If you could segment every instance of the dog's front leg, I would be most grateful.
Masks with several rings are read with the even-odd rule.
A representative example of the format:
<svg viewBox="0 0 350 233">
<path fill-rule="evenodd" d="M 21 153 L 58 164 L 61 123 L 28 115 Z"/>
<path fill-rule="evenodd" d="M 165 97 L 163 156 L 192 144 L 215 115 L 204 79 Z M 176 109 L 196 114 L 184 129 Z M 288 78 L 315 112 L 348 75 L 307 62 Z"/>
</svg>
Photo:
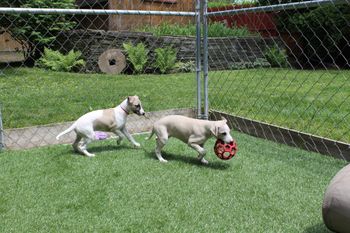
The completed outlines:
<svg viewBox="0 0 350 233">
<path fill-rule="evenodd" d="M 140 144 L 134 140 L 134 139 L 127 130 L 126 127 L 123 127 L 121 130 L 121 131 L 125 136 L 135 147 L 139 148 L 140 146 Z"/>
<path fill-rule="evenodd" d="M 118 130 L 117 129 L 114 133 L 117 137 L 117 144 L 120 145 L 122 140 L 123 140 L 124 136 L 125 137 L 123 133 Z"/>
<path fill-rule="evenodd" d="M 200 161 L 200 162 L 204 164 L 208 164 L 208 161 L 205 159 L 204 158 L 205 154 L 206 156 L 206 151 L 203 147 L 203 144 L 199 145 L 195 143 L 190 143 L 189 146 L 194 149 L 199 153 L 198 158 Z"/>
</svg>

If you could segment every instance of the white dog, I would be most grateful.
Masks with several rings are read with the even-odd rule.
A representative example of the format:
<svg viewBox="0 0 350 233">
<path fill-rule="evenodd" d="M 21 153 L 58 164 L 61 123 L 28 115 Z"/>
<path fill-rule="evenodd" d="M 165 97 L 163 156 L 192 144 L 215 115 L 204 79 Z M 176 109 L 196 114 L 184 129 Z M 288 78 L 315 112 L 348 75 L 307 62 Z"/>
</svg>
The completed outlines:
<svg viewBox="0 0 350 233">
<path fill-rule="evenodd" d="M 121 103 L 121 104 L 114 108 L 93 111 L 86 114 L 82 116 L 70 127 L 56 136 L 57 141 L 61 136 L 74 130 L 76 133 L 76 138 L 73 144 L 72 144 L 75 151 L 83 154 L 90 157 L 96 156 L 87 151 L 87 146 L 91 141 L 95 140 L 95 131 L 99 131 L 112 132 L 118 136 L 117 142 L 119 145 L 124 136 L 136 147 L 140 147 L 140 144 L 136 142 L 132 136 L 130 135 L 125 126 L 126 124 L 127 116 L 131 113 L 135 113 L 138 115 L 146 115 L 142 107 L 140 100 L 138 96 L 130 96 Z M 79 142 L 82 140 L 81 144 Z"/>
<path fill-rule="evenodd" d="M 206 152 L 204 148 L 203 149 L 204 144 L 209 138 L 213 136 L 224 141 L 225 143 L 229 143 L 234 140 L 230 134 L 230 129 L 227 124 L 227 120 L 225 119 L 218 121 L 199 120 L 178 115 L 171 115 L 163 118 L 154 123 L 153 129 L 151 134 L 148 139 L 150 139 L 155 133 L 157 137 L 157 146 L 155 150 L 155 153 L 160 162 L 168 162 L 161 156 L 161 150 L 164 146 L 170 137 L 174 137 L 179 139 L 188 145 L 199 153 L 198 159 L 204 164 L 208 164 L 208 161 L 204 159 Z"/>
</svg>

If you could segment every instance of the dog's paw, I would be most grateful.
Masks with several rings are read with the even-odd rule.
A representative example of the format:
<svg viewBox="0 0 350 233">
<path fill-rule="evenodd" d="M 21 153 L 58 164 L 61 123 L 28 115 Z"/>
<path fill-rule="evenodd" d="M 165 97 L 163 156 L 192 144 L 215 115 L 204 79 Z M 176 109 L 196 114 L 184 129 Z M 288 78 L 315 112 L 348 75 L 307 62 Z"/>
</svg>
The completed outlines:
<svg viewBox="0 0 350 233">
<path fill-rule="evenodd" d="M 117 145 L 120 145 L 122 141 L 122 138 L 118 138 L 117 141 Z"/>
<path fill-rule="evenodd" d="M 136 143 L 138 142 L 134 143 L 134 147 L 136 148 L 140 148 L 141 147 L 140 143 Z"/>
<path fill-rule="evenodd" d="M 207 165 L 209 163 L 206 159 L 202 158 L 200 161 L 201 163 Z"/>
<path fill-rule="evenodd" d="M 162 163 L 167 163 L 168 161 L 164 159 L 160 159 L 158 160 Z"/>
</svg>

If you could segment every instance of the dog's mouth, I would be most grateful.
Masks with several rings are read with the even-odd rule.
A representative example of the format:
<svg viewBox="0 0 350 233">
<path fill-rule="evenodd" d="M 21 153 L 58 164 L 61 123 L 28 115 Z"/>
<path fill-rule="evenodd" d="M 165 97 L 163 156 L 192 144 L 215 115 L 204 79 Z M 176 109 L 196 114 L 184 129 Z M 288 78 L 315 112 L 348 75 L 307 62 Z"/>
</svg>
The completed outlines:
<svg viewBox="0 0 350 233">
<path fill-rule="evenodd" d="M 144 116 L 145 114 L 145 112 L 142 112 L 138 110 L 136 110 L 132 112 L 134 112 L 134 113 L 140 116 Z"/>
</svg>

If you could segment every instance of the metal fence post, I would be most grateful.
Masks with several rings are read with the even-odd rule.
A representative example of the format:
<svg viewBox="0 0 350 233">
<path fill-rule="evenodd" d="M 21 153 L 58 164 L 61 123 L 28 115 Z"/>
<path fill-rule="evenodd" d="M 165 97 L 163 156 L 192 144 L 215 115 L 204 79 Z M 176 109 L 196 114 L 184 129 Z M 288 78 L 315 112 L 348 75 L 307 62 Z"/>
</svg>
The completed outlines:
<svg viewBox="0 0 350 233">
<path fill-rule="evenodd" d="M 196 71 L 197 91 L 197 118 L 201 118 L 202 117 L 201 102 L 201 1 L 203 0 L 196 0 L 196 49 Z"/>
<path fill-rule="evenodd" d="M 209 108 L 208 89 L 208 23 L 207 10 L 208 0 L 204 0 L 203 9 L 203 64 L 204 84 L 204 110 L 203 117 L 204 119 L 208 119 L 209 115 Z"/>
</svg>

